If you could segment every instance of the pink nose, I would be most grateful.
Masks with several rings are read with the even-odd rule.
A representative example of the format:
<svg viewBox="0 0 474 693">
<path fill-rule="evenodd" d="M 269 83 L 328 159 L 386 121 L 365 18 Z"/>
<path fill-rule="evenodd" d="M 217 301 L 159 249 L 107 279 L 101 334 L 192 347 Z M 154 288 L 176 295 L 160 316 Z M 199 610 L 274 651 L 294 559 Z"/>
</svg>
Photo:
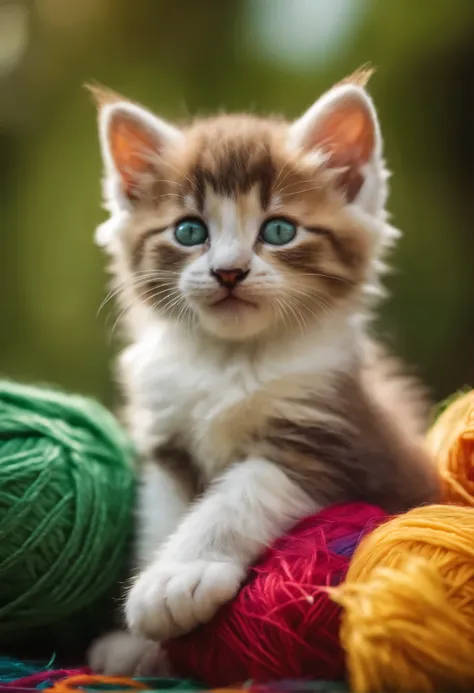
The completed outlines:
<svg viewBox="0 0 474 693">
<path fill-rule="evenodd" d="M 218 282 L 219 284 L 228 288 L 232 288 L 245 279 L 249 272 L 245 271 L 240 268 L 235 268 L 231 269 L 221 269 L 211 270 L 211 273 Z"/>
</svg>

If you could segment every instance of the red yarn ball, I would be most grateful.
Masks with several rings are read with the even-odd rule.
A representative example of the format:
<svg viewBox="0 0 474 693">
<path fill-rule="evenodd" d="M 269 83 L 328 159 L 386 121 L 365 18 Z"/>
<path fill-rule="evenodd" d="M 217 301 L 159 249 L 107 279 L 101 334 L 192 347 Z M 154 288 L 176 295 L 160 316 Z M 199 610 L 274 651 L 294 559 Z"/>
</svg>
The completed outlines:
<svg viewBox="0 0 474 693">
<path fill-rule="evenodd" d="M 337 585 L 344 579 L 350 558 L 361 536 L 386 518 L 386 513 L 379 508 L 361 503 L 352 503 L 333 506 L 303 520 L 275 543 L 249 571 L 249 577 L 234 600 L 223 606 L 211 622 L 182 637 L 168 642 L 166 647 L 173 673 L 199 681 L 210 687 L 229 686 L 251 680 L 262 683 L 280 679 L 303 678 L 333 680 L 341 679 L 344 674 L 344 656 L 338 640 L 340 607 L 330 600 L 324 587 Z"/>
</svg>

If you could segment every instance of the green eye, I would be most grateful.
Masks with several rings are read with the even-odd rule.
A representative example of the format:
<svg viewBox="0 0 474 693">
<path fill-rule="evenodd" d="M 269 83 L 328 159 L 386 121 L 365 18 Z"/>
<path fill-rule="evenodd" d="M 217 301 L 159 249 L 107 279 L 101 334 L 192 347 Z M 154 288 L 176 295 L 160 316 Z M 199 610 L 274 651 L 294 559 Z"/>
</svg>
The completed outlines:
<svg viewBox="0 0 474 693">
<path fill-rule="evenodd" d="M 206 225 L 198 219 L 187 219 L 178 223 L 175 230 L 175 237 L 180 244 L 186 246 L 202 245 L 207 239 L 209 234 Z"/>
<path fill-rule="evenodd" d="M 293 240 L 296 235 L 297 229 L 294 223 L 284 218 L 273 218 L 264 223 L 261 229 L 260 236 L 265 243 L 272 245 L 284 245 Z"/>
</svg>

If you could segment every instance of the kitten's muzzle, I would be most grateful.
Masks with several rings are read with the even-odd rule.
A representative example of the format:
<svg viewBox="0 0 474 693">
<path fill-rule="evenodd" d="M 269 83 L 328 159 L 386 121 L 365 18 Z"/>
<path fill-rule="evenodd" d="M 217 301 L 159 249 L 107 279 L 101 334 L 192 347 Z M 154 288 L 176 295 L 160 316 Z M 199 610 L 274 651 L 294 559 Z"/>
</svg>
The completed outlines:
<svg viewBox="0 0 474 693">
<path fill-rule="evenodd" d="M 220 285 L 230 290 L 243 281 L 249 275 L 249 270 L 244 270 L 240 268 L 235 268 L 231 269 L 222 269 L 210 270 L 211 276 L 213 276 Z"/>
</svg>

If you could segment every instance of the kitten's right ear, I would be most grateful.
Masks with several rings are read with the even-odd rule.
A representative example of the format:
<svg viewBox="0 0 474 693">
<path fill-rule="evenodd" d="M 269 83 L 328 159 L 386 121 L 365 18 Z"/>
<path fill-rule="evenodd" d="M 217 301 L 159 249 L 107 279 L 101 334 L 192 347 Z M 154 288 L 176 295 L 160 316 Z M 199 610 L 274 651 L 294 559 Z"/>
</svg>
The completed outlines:
<svg viewBox="0 0 474 693">
<path fill-rule="evenodd" d="M 339 187 L 348 203 L 356 202 L 371 213 L 378 213 L 385 203 L 386 193 L 386 173 L 382 156 L 382 141 L 378 119 L 373 103 L 364 87 L 371 74 L 371 70 L 361 70 L 338 84 L 316 101 L 290 128 L 290 143 L 305 153 L 319 155 L 327 168 L 339 171 L 336 179 Z"/>
<path fill-rule="evenodd" d="M 99 109 L 99 132 L 102 155 L 105 169 L 105 181 L 104 192 L 106 205 L 112 213 L 131 209 L 137 198 L 140 182 L 145 174 L 153 171 L 164 148 L 170 145 L 179 144 L 183 138 L 181 131 L 139 106 L 94 88 L 93 92 Z"/>
</svg>

